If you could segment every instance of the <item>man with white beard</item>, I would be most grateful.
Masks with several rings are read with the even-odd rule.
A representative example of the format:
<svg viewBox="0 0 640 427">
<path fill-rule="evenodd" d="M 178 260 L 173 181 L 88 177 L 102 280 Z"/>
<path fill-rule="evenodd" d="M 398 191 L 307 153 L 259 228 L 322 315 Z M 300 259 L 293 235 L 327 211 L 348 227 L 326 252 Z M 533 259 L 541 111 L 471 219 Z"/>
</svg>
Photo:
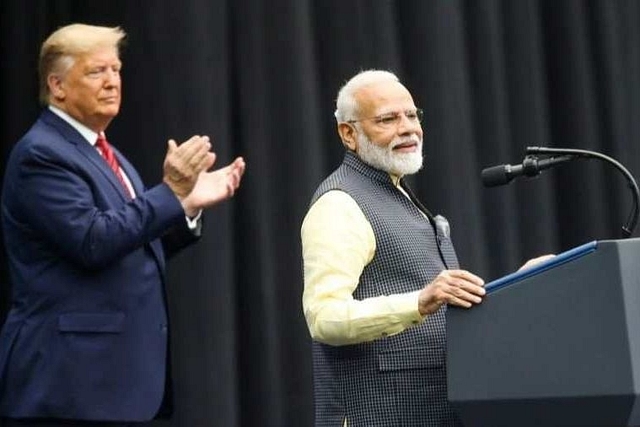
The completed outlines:
<svg viewBox="0 0 640 427">
<path fill-rule="evenodd" d="M 416 426 L 460 426 L 447 401 L 445 362 L 445 309 L 448 304 L 467 308 L 480 303 L 485 292 L 483 279 L 458 267 L 458 262 L 442 217 L 434 217 L 413 195 L 405 185 L 403 177 L 417 172 L 422 166 L 422 111 L 416 107 L 411 95 L 393 73 L 370 69 L 360 73 L 347 82 L 339 91 L 335 115 L 339 135 L 346 150 L 344 161 L 316 190 L 301 229 L 304 270 L 303 310 L 313 341 L 315 425 L 331 427 Z"/>
</svg>

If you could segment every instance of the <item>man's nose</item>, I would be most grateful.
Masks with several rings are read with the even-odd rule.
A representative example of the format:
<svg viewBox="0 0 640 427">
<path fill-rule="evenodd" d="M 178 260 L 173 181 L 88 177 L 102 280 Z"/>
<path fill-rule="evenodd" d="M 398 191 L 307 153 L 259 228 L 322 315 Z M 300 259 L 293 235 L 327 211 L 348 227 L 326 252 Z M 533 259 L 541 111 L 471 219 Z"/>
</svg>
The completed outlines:
<svg viewBox="0 0 640 427">
<path fill-rule="evenodd" d="M 420 121 L 416 119 L 409 118 L 406 114 L 402 113 L 399 117 L 398 128 L 398 134 L 416 133 L 422 130 Z"/>
<path fill-rule="evenodd" d="M 120 75 L 119 71 L 109 70 L 107 70 L 105 74 L 105 83 L 110 86 L 113 85 L 119 84 L 120 80 Z"/>
</svg>

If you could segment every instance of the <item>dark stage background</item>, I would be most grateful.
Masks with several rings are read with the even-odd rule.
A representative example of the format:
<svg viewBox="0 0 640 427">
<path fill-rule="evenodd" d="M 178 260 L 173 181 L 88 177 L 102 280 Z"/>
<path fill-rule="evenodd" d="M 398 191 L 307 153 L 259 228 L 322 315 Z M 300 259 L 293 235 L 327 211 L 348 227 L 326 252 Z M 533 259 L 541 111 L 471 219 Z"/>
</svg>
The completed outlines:
<svg viewBox="0 0 640 427">
<path fill-rule="evenodd" d="M 416 192 L 430 209 L 449 218 L 462 265 L 489 280 L 513 270 L 530 256 L 563 250 L 594 239 L 618 238 L 631 206 L 631 196 L 620 173 L 598 161 L 577 161 L 501 188 L 483 189 L 479 171 L 497 163 L 520 163 L 527 145 L 591 149 L 613 156 L 636 175 L 640 172 L 640 2 L 633 0 L 570 1 L 486 0 L 299 0 L 65 1 L 1 0 L 0 5 L 1 104 L 0 127 L 0 173 L 13 144 L 38 115 L 36 59 L 41 41 L 58 26 L 74 22 L 122 26 L 130 35 L 123 59 L 124 100 L 121 113 L 108 130 L 109 139 L 130 157 L 149 185 L 159 181 L 168 137 L 183 140 L 196 133 L 212 135 L 221 166 L 237 155 L 245 156 L 248 168 L 240 191 L 232 201 L 205 214 L 206 231 L 201 243 L 179 256 L 169 265 L 176 409 L 174 420 L 157 425 L 187 427 L 224 426 L 309 426 L 312 422 L 312 389 L 310 343 L 301 309 L 302 284 L 299 227 L 314 187 L 341 161 L 342 153 L 332 114 L 336 92 L 344 81 L 363 68 L 394 69 L 425 111 L 425 169 L 412 179 Z M 7 313 L 9 285 L 3 256 L 0 301 L 0 315 Z"/>
</svg>

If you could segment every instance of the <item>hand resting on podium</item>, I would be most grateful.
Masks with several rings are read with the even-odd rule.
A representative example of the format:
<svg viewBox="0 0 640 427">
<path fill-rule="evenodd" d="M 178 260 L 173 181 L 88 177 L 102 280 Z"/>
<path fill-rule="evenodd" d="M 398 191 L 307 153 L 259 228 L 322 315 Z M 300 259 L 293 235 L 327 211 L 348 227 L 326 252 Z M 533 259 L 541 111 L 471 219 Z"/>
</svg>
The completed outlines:
<svg viewBox="0 0 640 427">
<path fill-rule="evenodd" d="M 530 259 L 523 264 L 518 270 L 519 271 L 532 267 L 538 264 L 548 260 L 556 256 L 555 254 L 546 254 Z"/>
</svg>

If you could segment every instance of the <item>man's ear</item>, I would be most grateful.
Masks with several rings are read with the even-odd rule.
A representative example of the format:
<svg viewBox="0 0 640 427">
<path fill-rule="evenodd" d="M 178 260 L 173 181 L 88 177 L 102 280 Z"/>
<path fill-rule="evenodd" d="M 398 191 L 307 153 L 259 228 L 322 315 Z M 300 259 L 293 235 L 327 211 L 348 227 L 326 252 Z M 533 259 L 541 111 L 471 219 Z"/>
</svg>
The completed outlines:
<svg viewBox="0 0 640 427">
<path fill-rule="evenodd" d="M 338 124 L 338 132 L 344 146 L 353 152 L 357 152 L 357 131 L 353 125 L 349 123 L 343 122 Z"/>
<path fill-rule="evenodd" d="M 63 83 L 62 79 L 58 76 L 54 74 L 49 74 L 47 78 L 47 84 L 52 97 L 58 100 L 63 100 L 65 97 L 65 92 L 63 87 Z"/>
</svg>

